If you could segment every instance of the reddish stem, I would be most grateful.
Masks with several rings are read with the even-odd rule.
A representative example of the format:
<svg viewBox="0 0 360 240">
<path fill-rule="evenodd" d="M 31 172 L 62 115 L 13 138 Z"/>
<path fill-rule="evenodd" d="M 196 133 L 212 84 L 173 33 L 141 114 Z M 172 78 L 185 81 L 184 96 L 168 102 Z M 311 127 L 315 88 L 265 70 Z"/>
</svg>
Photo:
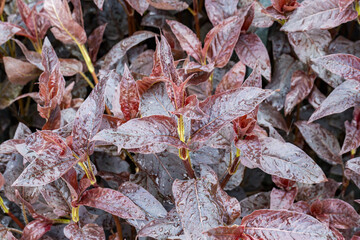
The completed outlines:
<svg viewBox="0 0 360 240">
<path fill-rule="evenodd" d="M 13 213 L 9 210 L 7 213 L 8 216 L 22 229 L 24 229 L 24 226 L 18 218 L 12 214 Z"/>
<path fill-rule="evenodd" d="M 236 172 L 240 163 L 240 158 L 238 155 L 234 160 L 230 168 L 230 170 L 229 168 L 225 177 L 224 177 L 220 184 L 221 188 L 223 189 L 226 185 L 230 179 L 232 175 L 234 175 Z"/>
<path fill-rule="evenodd" d="M 197 36 L 200 40 L 200 27 L 198 15 L 199 11 L 198 0 L 193 0 L 193 10 L 195 14 L 194 15 L 195 27 Z"/>
</svg>

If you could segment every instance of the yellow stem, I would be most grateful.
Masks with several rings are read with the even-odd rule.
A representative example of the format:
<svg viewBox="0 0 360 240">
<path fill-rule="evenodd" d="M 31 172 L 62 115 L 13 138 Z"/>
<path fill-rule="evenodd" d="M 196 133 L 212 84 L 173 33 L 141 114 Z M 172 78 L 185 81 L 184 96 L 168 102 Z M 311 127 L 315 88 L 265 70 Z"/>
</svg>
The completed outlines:
<svg viewBox="0 0 360 240">
<path fill-rule="evenodd" d="M 191 8 L 189 6 L 187 9 L 194 17 L 196 15 L 195 11 Z"/>
<path fill-rule="evenodd" d="M 21 204 L 22 212 L 24 219 L 25 223 L 28 224 L 29 222 L 27 217 L 25 208 L 24 204 Z"/>
<path fill-rule="evenodd" d="M 0 206 L 4 213 L 7 213 L 5 214 L 9 213 L 9 210 L 5 205 L 2 198 L 0 196 Z"/>
<path fill-rule="evenodd" d="M 68 224 L 72 221 L 69 219 L 53 219 L 51 220 L 55 223 L 66 224 Z"/>
<path fill-rule="evenodd" d="M 79 207 L 72 207 L 72 219 L 74 222 L 78 222 L 79 220 Z"/>
<path fill-rule="evenodd" d="M 80 75 L 85 79 L 89 86 L 93 89 L 94 87 L 93 83 L 91 81 L 83 72 L 79 72 Z"/>
</svg>

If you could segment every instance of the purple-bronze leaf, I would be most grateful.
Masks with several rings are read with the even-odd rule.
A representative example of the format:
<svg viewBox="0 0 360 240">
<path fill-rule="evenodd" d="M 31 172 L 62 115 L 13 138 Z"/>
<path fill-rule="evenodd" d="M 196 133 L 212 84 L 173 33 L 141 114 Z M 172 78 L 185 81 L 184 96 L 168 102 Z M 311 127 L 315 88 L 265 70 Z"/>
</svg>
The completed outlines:
<svg viewBox="0 0 360 240">
<path fill-rule="evenodd" d="M 200 41 L 197 37 L 195 33 L 186 26 L 181 23 L 177 21 L 171 20 L 166 20 L 167 24 L 168 24 L 178 40 L 182 48 L 187 54 L 191 56 L 199 63 L 201 63 L 203 58 L 202 55 L 202 46 Z"/>
<path fill-rule="evenodd" d="M 268 209 L 270 206 L 270 192 L 261 192 L 256 194 L 255 194 L 248 197 L 240 201 L 241 211 L 241 217 L 244 217 L 252 213 L 253 211 L 261 209 Z"/>
<path fill-rule="evenodd" d="M 332 227 L 340 229 L 349 229 L 358 226 L 360 221 L 360 217 L 354 208 L 348 203 L 342 200 L 338 199 L 327 199 L 323 200 L 318 200 L 312 203 L 311 208 L 311 214 L 321 221 L 328 224 Z"/>
<path fill-rule="evenodd" d="M 5 43 L 9 40 L 10 40 L 12 36 L 13 36 L 22 29 L 20 29 L 20 28 L 15 25 L 14 25 L 10 23 L 1 21 L 0 24 L 0 30 L 1 34 L 0 41 L 0 45 L 4 44 Z"/>
<path fill-rule="evenodd" d="M 254 69 L 256 66 L 261 69 L 261 73 L 269 82 L 271 79 L 271 69 L 269 56 L 266 48 L 259 37 L 256 34 L 250 33 L 248 34 L 244 34 L 240 35 L 239 39 L 235 47 L 236 54 L 243 63 L 248 66 Z"/>
<path fill-rule="evenodd" d="M 141 15 L 143 15 L 146 10 L 148 9 L 149 5 L 148 1 L 146 0 L 126 0 L 127 3 L 133 8 Z"/>
<path fill-rule="evenodd" d="M 342 11 L 346 10 L 348 6 L 352 4 L 354 1 L 355 0 L 339 0 L 338 2 L 339 8 L 340 6 L 340 11 Z"/>
<path fill-rule="evenodd" d="M 287 179 L 299 182 L 306 183 L 318 183 L 326 181 L 326 177 L 320 167 L 304 152 L 299 148 L 292 144 L 288 143 L 284 143 L 280 141 L 273 138 L 268 137 L 260 139 L 263 153 L 262 151 L 261 169 L 265 172 L 269 174 L 278 176 Z"/>
<path fill-rule="evenodd" d="M 215 63 L 215 67 L 221 68 L 225 66 L 229 61 L 234 49 L 236 43 L 239 37 L 241 29 L 244 19 L 237 16 L 233 16 L 226 19 L 220 23 L 208 32 L 204 41 L 204 47 L 202 51 L 202 55 L 211 63 Z"/>
<path fill-rule="evenodd" d="M 205 0 L 205 6 L 207 14 L 209 18 L 209 19 L 213 25 L 214 26 L 218 25 L 221 21 L 225 20 L 225 19 L 234 15 L 237 9 L 237 7 L 238 1 L 234 0 L 226 1 L 225 2 L 220 0 Z"/>
<path fill-rule="evenodd" d="M 249 235 L 257 239 L 277 240 L 281 239 L 304 240 L 302 239 L 313 240 L 318 240 L 322 239 L 331 240 L 337 240 L 337 238 L 333 232 L 327 227 L 316 219 L 308 215 L 292 211 L 276 210 L 258 210 L 243 218 L 241 225 L 244 229 L 244 233 Z"/>
<path fill-rule="evenodd" d="M 41 219 L 36 219 L 27 224 L 23 231 L 23 232 L 22 236 L 20 240 L 36 240 L 41 238 L 46 232 L 50 231 L 52 224 L 50 221 L 48 221 Z"/>
<path fill-rule="evenodd" d="M 13 184 L 13 186 L 41 186 L 51 182 L 59 178 L 72 167 L 76 164 L 77 160 L 73 156 L 71 149 L 66 144 L 65 140 L 58 135 L 50 131 L 39 131 L 29 136 L 26 140 L 27 147 L 37 153 L 36 159 L 29 164 L 18 178 Z"/>
<path fill-rule="evenodd" d="M 188 8 L 190 6 L 185 2 L 184 2 L 181 0 L 147 0 L 148 3 L 152 6 L 158 9 L 167 10 L 172 10 L 181 11 Z"/>
<path fill-rule="evenodd" d="M 314 109 L 315 109 L 319 108 L 322 103 L 326 98 L 326 96 L 322 93 L 320 91 L 316 86 L 313 86 L 313 89 L 307 99 Z"/>
<path fill-rule="evenodd" d="M 44 8 L 51 23 L 53 27 L 51 30 L 55 37 L 59 40 L 66 44 L 85 44 L 87 39 L 85 29 L 75 20 L 74 20 L 72 15 L 67 1 L 61 0 L 45 0 L 44 3 Z"/>
<path fill-rule="evenodd" d="M 149 31 L 139 31 L 137 32 L 136 32 L 131 36 L 122 40 L 118 43 L 114 45 L 111 49 L 105 56 L 104 61 L 102 67 L 102 69 L 107 70 L 111 69 L 114 64 L 118 62 L 121 58 L 125 56 L 126 52 L 131 48 L 135 46 L 141 42 L 149 38 L 156 36 L 156 34 Z"/>
<path fill-rule="evenodd" d="M 342 160 L 339 154 L 340 150 L 340 146 L 338 141 L 336 137 L 329 131 L 321 126 L 320 124 L 316 123 L 308 123 L 305 121 L 299 121 L 294 124 L 298 127 L 306 142 L 317 154 L 320 158 L 333 165 L 342 164 Z"/>
<path fill-rule="evenodd" d="M 215 172 L 209 166 L 202 166 L 201 171 L 201 177 L 196 180 L 194 179 L 182 181 L 177 179 L 173 184 L 173 192 L 175 200 L 176 209 L 179 214 L 186 238 L 189 239 L 203 239 L 203 234 L 201 233 L 210 229 L 224 224 L 223 218 L 226 213 L 222 205 L 223 203 L 218 200 L 218 196 L 216 194 L 216 189 L 218 189 L 218 180 Z M 240 211 L 240 206 L 238 206 L 238 207 Z M 236 201 L 238 205 L 240 204 Z"/>
<path fill-rule="evenodd" d="M 340 11 L 340 7 L 338 5 L 338 0 L 330 0 L 326 1 L 318 0 L 306 0 L 302 2 L 300 7 L 295 10 L 290 16 L 288 21 L 284 24 L 281 30 L 289 32 L 302 31 L 307 31 L 313 29 L 328 29 L 336 27 L 341 24 L 355 19 L 357 16 L 357 12 L 350 7 L 343 11 Z"/>
<path fill-rule="evenodd" d="M 125 120 L 129 120 L 136 117 L 137 114 L 139 110 L 140 100 L 140 98 L 136 83 L 127 66 L 128 65 L 125 65 L 122 79 L 119 85 L 120 91 L 120 100 L 119 98 L 122 113 L 124 114 Z"/>
<path fill-rule="evenodd" d="M 252 240 L 254 239 L 250 237 L 243 233 L 243 229 L 241 226 L 235 225 L 231 225 L 233 226 L 222 226 L 214 228 L 211 229 L 205 232 L 205 235 L 211 240 L 240 240 L 238 239 L 245 240 Z"/>
<path fill-rule="evenodd" d="M 350 121 L 346 121 L 345 124 L 346 133 L 344 142 L 342 146 L 342 148 L 339 154 L 341 155 L 350 151 L 353 149 L 357 149 L 360 145 L 360 130 L 357 122 L 353 120 L 354 121 L 348 122 Z"/>
<path fill-rule="evenodd" d="M 284 109 L 285 113 L 285 115 L 288 115 L 293 109 L 293 108 L 308 96 L 312 89 L 316 75 L 312 74 L 313 75 L 309 75 L 302 71 L 297 71 L 293 73 L 291 81 L 291 87 L 290 91 L 286 96 Z"/>
<path fill-rule="evenodd" d="M 117 146 L 120 151 L 122 147 L 123 148 L 127 149 L 144 147 L 151 144 L 164 144 L 171 145 L 178 148 L 186 148 L 186 145 L 178 138 L 177 127 L 177 122 L 173 118 L 165 116 L 157 115 L 152 115 L 154 116 L 145 117 L 131 120 L 125 123 L 116 129 L 108 129 L 100 131 L 91 141 L 102 141 L 113 144 Z"/>
<path fill-rule="evenodd" d="M 100 209 L 125 219 L 145 219 L 145 213 L 137 206 L 133 203 L 130 199 L 120 192 L 112 189 L 106 188 L 102 188 L 98 187 L 100 188 L 95 188 L 85 191 L 80 200 L 77 204 L 79 205 L 83 205 Z"/>
<path fill-rule="evenodd" d="M 331 54 L 333 55 L 329 55 L 314 59 L 313 61 L 331 72 L 341 76 L 349 80 L 355 80 L 360 81 L 360 58 L 350 54 Z"/>
<path fill-rule="evenodd" d="M 7 76 L 10 82 L 21 85 L 25 85 L 30 81 L 36 79 L 37 79 L 41 72 L 37 67 L 32 64 L 15 58 L 9 57 L 4 56 L 3 58 L 5 70 Z"/>
<path fill-rule="evenodd" d="M 246 66 L 240 61 L 237 63 L 225 74 L 220 82 L 216 88 L 216 94 L 219 93 L 232 89 L 239 88 L 242 84 L 245 76 L 246 70 Z"/>
<path fill-rule="evenodd" d="M 81 105 L 76 114 L 73 125 L 72 136 L 72 146 L 73 150 L 77 153 L 79 157 L 86 152 L 90 156 L 94 150 L 94 144 L 89 142 L 95 135 L 98 131 L 100 127 L 103 114 L 105 107 L 105 102 L 104 98 L 105 88 L 108 77 L 107 75 L 98 83 L 87 98 Z"/>
<path fill-rule="evenodd" d="M 87 41 L 89 49 L 89 55 L 93 63 L 94 62 L 96 61 L 98 52 L 103 39 L 103 37 L 107 23 L 106 23 L 102 25 L 101 25 L 94 30 L 90 35 L 88 38 L 88 41 Z"/>
<path fill-rule="evenodd" d="M 71 240 L 87 240 L 85 239 L 92 240 L 105 240 L 106 238 L 105 236 L 104 229 L 96 224 L 92 223 L 86 225 L 80 228 L 78 224 L 77 223 L 73 223 L 68 225 L 64 228 L 64 235 Z"/>
<path fill-rule="evenodd" d="M 297 189 L 295 188 L 289 191 L 273 188 L 270 195 L 270 209 L 277 210 L 282 210 L 280 209 L 287 210 L 293 205 L 297 193 Z"/>
<path fill-rule="evenodd" d="M 204 101 L 200 103 L 200 107 L 204 113 L 208 116 L 200 122 L 198 123 L 198 127 L 196 131 L 192 134 L 191 141 L 205 141 L 211 137 L 215 133 L 228 123 L 237 118 L 245 115 L 249 113 L 255 109 L 262 101 L 272 94 L 272 91 L 255 88 L 240 88 L 231 90 L 218 94 L 209 97 Z"/>
<path fill-rule="evenodd" d="M 355 158 L 351 159 L 345 163 L 345 170 L 344 175 L 349 179 L 353 180 L 353 181 L 359 189 L 360 185 L 360 157 Z"/>
<path fill-rule="evenodd" d="M 335 113 L 340 113 L 351 107 L 353 107 L 360 104 L 360 82 L 353 80 L 347 80 L 332 91 L 328 97 L 327 97 L 310 117 L 309 122 L 312 122 L 316 120 Z"/>
</svg>

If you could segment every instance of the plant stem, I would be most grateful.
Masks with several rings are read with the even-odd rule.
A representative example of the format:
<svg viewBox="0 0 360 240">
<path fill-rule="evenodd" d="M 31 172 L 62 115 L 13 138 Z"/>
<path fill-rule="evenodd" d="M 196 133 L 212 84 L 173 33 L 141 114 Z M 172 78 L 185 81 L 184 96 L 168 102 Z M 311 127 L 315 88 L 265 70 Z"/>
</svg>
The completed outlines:
<svg viewBox="0 0 360 240">
<path fill-rule="evenodd" d="M 74 222 L 78 222 L 79 220 L 79 207 L 72 207 L 72 219 Z"/>
<path fill-rule="evenodd" d="M 116 225 L 117 232 L 118 238 L 118 240 L 123 240 L 122 228 L 121 225 L 120 221 L 118 217 L 114 215 L 112 215 Z"/>
<path fill-rule="evenodd" d="M 193 9 L 195 14 L 193 14 L 195 23 L 196 34 L 199 39 L 200 39 L 200 27 L 198 15 L 199 11 L 198 4 L 198 0 L 193 0 Z"/>
<path fill-rule="evenodd" d="M 10 210 L 8 210 L 7 214 L 18 226 L 22 229 L 24 229 L 24 226 L 18 218 L 12 214 Z"/>
<path fill-rule="evenodd" d="M 7 228 L 8 231 L 14 232 L 22 235 L 23 233 L 23 231 L 13 228 Z"/>
<path fill-rule="evenodd" d="M 23 203 L 21 205 L 23 217 L 26 224 L 27 225 L 29 223 L 26 213 L 25 207 Z"/>
<path fill-rule="evenodd" d="M 72 221 L 69 219 L 53 219 L 51 220 L 55 223 L 64 224 L 68 224 Z"/>
<path fill-rule="evenodd" d="M 226 175 L 221 182 L 220 185 L 222 189 L 224 188 L 230 179 L 232 175 L 233 175 L 237 172 L 238 168 L 239 167 L 241 162 L 240 159 L 240 151 L 241 150 L 237 149 L 235 158 L 230 167 L 229 165 L 228 171 Z"/>
<path fill-rule="evenodd" d="M 134 14 L 135 13 L 133 8 L 125 1 L 125 6 L 127 10 L 127 12 L 126 10 L 127 16 L 128 26 L 129 36 L 133 35 L 136 30 L 136 28 Z"/>
<path fill-rule="evenodd" d="M 94 88 L 94 86 L 90 79 L 82 72 L 78 72 L 85 80 L 92 89 Z"/>
</svg>

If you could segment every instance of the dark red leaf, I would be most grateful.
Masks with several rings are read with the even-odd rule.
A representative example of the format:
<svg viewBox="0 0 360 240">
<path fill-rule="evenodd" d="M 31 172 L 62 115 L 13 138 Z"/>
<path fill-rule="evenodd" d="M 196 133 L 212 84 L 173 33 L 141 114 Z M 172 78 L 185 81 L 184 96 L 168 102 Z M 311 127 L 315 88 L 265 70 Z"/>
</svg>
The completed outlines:
<svg viewBox="0 0 360 240">
<path fill-rule="evenodd" d="M 81 197 L 80 201 L 77 202 L 78 205 L 83 205 L 100 209 L 125 219 L 144 219 L 146 214 L 127 197 L 123 194 L 118 191 L 112 189 L 106 188 L 98 188 L 94 188 L 86 191 Z"/>
<path fill-rule="evenodd" d="M 129 120 L 133 118 L 135 118 L 138 113 L 139 110 L 140 98 L 137 87 L 136 83 L 127 66 L 128 65 L 125 65 L 122 79 L 119 85 L 120 95 L 120 104 L 122 113 L 124 114 L 125 120 Z"/>
<path fill-rule="evenodd" d="M 271 69 L 269 56 L 266 48 L 259 37 L 256 34 L 250 33 L 248 34 L 241 34 L 237 43 L 235 47 L 236 54 L 243 63 L 254 69 L 257 65 L 261 69 L 261 73 L 269 82 L 271 79 Z"/>
<path fill-rule="evenodd" d="M 200 107 L 203 111 L 208 117 L 203 120 L 199 123 L 198 129 L 192 134 L 191 139 L 193 141 L 204 141 L 208 139 L 215 133 L 228 123 L 237 118 L 245 115 L 249 113 L 253 110 L 265 99 L 272 94 L 272 91 L 255 88 L 241 88 L 237 89 L 231 90 L 218 94 L 214 95 L 208 98 L 204 101 L 200 103 Z"/>
<path fill-rule="evenodd" d="M 330 71 L 343 77 L 346 79 L 360 81 L 360 58 L 350 54 L 331 54 L 333 55 L 329 55 L 315 59 L 313 61 L 323 67 Z"/>
<path fill-rule="evenodd" d="M 99 26 L 89 35 L 89 36 L 87 41 L 89 49 L 89 55 L 93 63 L 94 62 L 96 61 L 98 52 L 103 39 L 104 32 L 107 25 L 107 23 L 104 24 Z"/>
<path fill-rule="evenodd" d="M 234 65 L 223 77 L 216 89 L 216 94 L 219 93 L 232 89 L 238 88 L 242 85 L 245 75 L 246 70 L 246 66 L 240 61 Z"/>
<path fill-rule="evenodd" d="M 34 151 L 38 154 L 33 161 L 29 164 L 18 178 L 13 184 L 13 186 L 41 186 L 51 182 L 59 178 L 72 167 L 78 162 L 76 161 L 71 150 L 60 136 L 50 131 L 45 130 L 43 131 L 39 131 L 31 135 L 26 139 L 26 143 L 29 149 Z"/>
<path fill-rule="evenodd" d="M 304 152 L 299 148 L 289 143 L 284 143 L 276 139 L 267 137 L 268 138 L 261 138 L 262 151 L 261 169 L 265 172 L 269 174 L 278 176 L 287 179 L 299 182 L 306 183 L 318 183 L 326 181 L 326 178 L 320 167 Z"/>
<path fill-rule="evenodd" d="M 235 45 L 238 40 L 243 22 L 244 22 L 244 19 L 237 16 L 233 16 L 226 19 L 217 25 L 207 33 L 204 42 L 204 47 L 202 51 L 202 55 L 211 63 L 215 63 L 215 67 L 221 68 L 225 66 L 229 61 L 234 49 Z"/>
<path fill-rule="evenodd" d="M 307 31 L 313 29 L 328 29 L 336 27 L 341 24 L 355 19 L 357 15 L 356 11 L 349 7 L 345 11 L 340 11 L 340 8 L 338 4 L 338 0 L 330 0 L 326 1 L 318 0 L 306 0 L 302 2 L 300 7 L 296 9 L 292 15 L 290 15 L 289 19 L 283 26 L 281 30 L 289 32 L 302 31 Z"/>
<path fill-rule="evenodd" d="M 224 217 L 227 213 L 223 206 L 224 203 L 218 200 L 218 196 L 215 189 L 218 189 L 218 180 L 215 172 L 208 166 L 202 166 L 201 171 L 201 176 L 198 180 L 193 179 L 185 181 L 177 180 L 173 183 L 173 192 L 175 200 L 176 209 L 180 216 L 185 235 L 189 239 L 201 238 L 204 235 L 201 233 L 210 229 L 224 224 Z M 240 216 L 240 204 L 234 199 L 233 207 L 234 209 L 234 203 L 237 203 L 237 211 Z M 232 200 L 233 198 L 228 198 L 228 200 Z"/>
<path fill-rule="evenodd" d="M 282 210 L 280 209 L 287 210 L 293 205 L 297 193 L 297 189 L 295 188 L 289 191 L 273 188 L 270 195 L 270 209 L 277 210 Z"/>
<path fill-rule="evenodd" d="M 102 141 L 113 144 L 117 146 L 120 151 L 122 147 L 123 148 L 127 149 L 136 148 L 141 148 L 151 144 L 166 144 L 174 146 L 180 148 L 186 148 L 186 145 L 178 139 L 177 126 L 177 122 L 173 118 L 165 116 L 157 115 L 152 115 L 154 116 L 145 117 L 137 119 L 133 119 L 125 123 L 115 130 L 111 129 L 106 129 L 99 132 L 91 141 Z"/>
<path fill-rule="evenodd" d="M 195 33 L 190 29 L 181 23 L 177 21 L 171 20 L 166 20 L 167 24 L 168 24 L 178 40 L 182 48 L 188 55 L 193 57 L 198 63 L 201 63 L 203 59 L 202 52 L 202 46 L 200 41 L 197 37 Z"/>
<path fill-rule="evenodd" d="M 37 240 L 41 238 L 45 233 L 49 231 L 52 225 L 52 223 L 48 221 L 45 221 L 41 219 L 31 221 L 29 224 L 27 224 L 23 231 L 23 233 L 21 239 L 22 240 Z"/>
<path fill-rule="evenodd" d="M 15 58 L 9 57 L 3 57 L 4 65 L 6 74 L 10 82 L 17 84 L 24 85 L 25 85 L 30 81 L 36 79 L 37 79 L 41 72 L 37 67 L 32 64 Z"/>
<path fill-rule="evenodd" d="M 85 44 L 87 39 L 85 29 L 75 20 L 74 20 L 67 1 L 61 0 L 45 0 L 44 3 L 44 8 L 51 23 L 53 27 L 51 30 L 55 37 L 59 40 L 66 44 Z"/>
<path fill-rule="evenodd" d="M 301 71 L 297 71 L 293 73 L 291 81 L 291 87 L 290 92 L 286 95 L 284 111 L 285 111 L 285 115 L 288 115 L 293 109 L 293 108 L 308 96 L 312 89 L 316 75 L 312 74 L 313 75 L 307 75 L 305 72 Z"/>
<path fill-rule="evenodd" d="M 64 228 L 64 235 L 71 240 L 84 240 L 88 239 L 95 240 L 104 240 L 106 239 L 104 231 L 104 229 L 96 224 L 92 223 L 86 225 L 80 228 L 78 224 L 77 223 L 73 223 L 68 225 Z"/>
<path fill-rule="evenodd" d="M 235 225 L 231 226 L 222 226 L 210 229 L 204 233 L 210 238 L 208 239 L 217 240 L 240 240 L 238 239 L 245 240 L 251 240 L 252 238 L 248 236 L 243 233 L 244 229 L 241 226 Z"/>
<path fill-rule="evenodd" d="M 277 210 L 258 210 L 243 218 L 241 225 L 244 229 L 244 233 L 249 235 L 257 239 L 261 238 L 269 240 L 287 239 L 302 240 L 302 239 L 315 240 L 325 239 L 330 240 L 336 240 L 337 238 L 331 230 L 314 218 L 308 215 L 291 211 Z"/>
<path fill-rule="evenodd" d="M 104 98 L 105 88 L 109 75 L 105 76 L 107 77 L 102 78 L 98 84 L 95 87 L 87 98 L 81 105 L 76 114 L 73 125 L 72 136 L 72 143 L 71 145 L 73 149 L 78 155 L 79 157 L 85 153 L 89 155 L 93 154 L 94 148 L 94 144 L 89 142 L 95 135 L 98 131 L 100 127 L 103 114 L 105 107 L 105 100 Z"/>
<path fill-rule="evenodd" d="M 340 150 L 340 146 L 338 141 L 336 137 L 329 131 L 321 126 L 320 124 L 316 123 L 308 123 L 305 121 L 299 121 L 295 123 L 298 128 L 303 136 L 308 145 L 316 152 L 319 157 L 329 163 L 334 165 L 338 164 L 342 164 L 342 160 L 339 154 Z"/>
<path fill-rule="evenodd" d="M 214 26 L 218 25 L 221 22 L 227 18 L 232 16 L 236 13 L 238 1 L 234 0 L 227 1 L 225 2 L 217 0 L 205 0 L 205 6 L 207 14 L 209 18 L 209 19 L 213 25 Z"/>
<path fill-rule="evenodd" d="M 316 120 L 335 113 L 340 113 L 351 107 L 353 107 L 360 104 L 360 82 L 353 80 L 347 80 L 339 86 L 333 90 L 330 94 L 321 104 L 311 116 L 308 122 L 312 122 Z"/>
<path fill-rule="evenodd" d="M 324 223 L 328 224 L 332 227 L 340 229 L 347 229 L 352 228 L 358 226 L 360 220 L 360 216 L 358 215 L 356 211 L 351 205 L 344 201 L 339 199 L 327 199 L 323 200 L 318 200 L 311 204 L 311 213 L 317 218 Z"/>
<path fill-rule="evenodd" d="M 152 6 L 159 9 L 166 10 L 172 10 L 181 11 L 188 8 L 189 6 L 187 3 L 180 0 L 147 0 L 148 3 Z"/>
<path fill-rule="evenodd" d="M 298 190 L 299 188 L 298 194 L 296 198 L 299 201 L 306 201 L 311 202 L 317 199 L 321 199 L 332 198 L 335 196 L 335 193 L 341 184 L 332 179 L 328 179 L 328 181 L 323 183 L 315 184 L 309 185 L 311 184 L 299 184 L 298 182 Z"/>
<path fill-rule="evenodd" d="M 149 5 L 148 1 L 146 0 L 126 0 L 130 6 L 136 10 L 140 15 L 143 15 L 146 10 L 148 9 Z"/>
</svg>

